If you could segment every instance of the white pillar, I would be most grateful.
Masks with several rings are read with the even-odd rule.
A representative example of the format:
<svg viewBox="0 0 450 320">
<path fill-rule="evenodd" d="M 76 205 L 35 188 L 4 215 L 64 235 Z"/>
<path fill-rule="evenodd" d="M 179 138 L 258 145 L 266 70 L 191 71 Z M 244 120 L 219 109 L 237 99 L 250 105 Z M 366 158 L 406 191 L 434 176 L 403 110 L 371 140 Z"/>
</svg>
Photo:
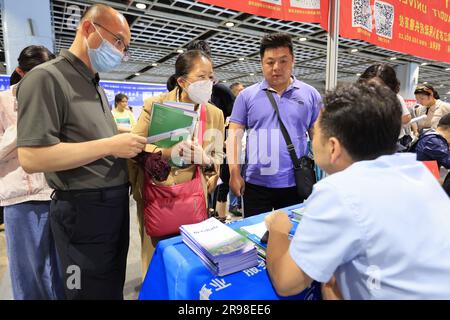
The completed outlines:
<svg viewBox="0 0 450 320">
<path fill-rule="evenodd" d="M 400 90 L 399 94 L 406 100 L 415 100 L 414 91 L 418 83 L 419 73 L 419 64 L 415 63 L 407 63 L 407 64 L 395 66 L 395 70 L 398 78 L 401 84 Z"/>
<path fill-rule="evenodd" d="M 41 45 L 47 47 L 50 51 L 54 51 L 54 40 L 51 21 L 51 11 L 50 0 L 3 0 L 1 5 L 5 55 L 7 74 L 11 74 L 17 66 L 17 59 L 21 51 L 26 47 L 30 45 Z"/>
<path fill-rule="evenodd" d="M 328 32 L 327 53 L 326 78 L 326 91 L 331 90 L 335 88 L 337 84 L 338 62 L 338 55 L 339 33 L 339 27 L 340 5 L 340 0 L 329 0 Z"/>
</svg>

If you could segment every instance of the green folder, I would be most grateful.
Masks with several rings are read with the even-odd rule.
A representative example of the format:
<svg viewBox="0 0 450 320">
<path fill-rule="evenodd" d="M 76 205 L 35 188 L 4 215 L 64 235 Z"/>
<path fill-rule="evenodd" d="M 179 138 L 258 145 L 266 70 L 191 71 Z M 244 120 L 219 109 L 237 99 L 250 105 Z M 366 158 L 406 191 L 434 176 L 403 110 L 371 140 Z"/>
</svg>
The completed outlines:
<svg viewBox="0 0 450 320">
<path fill-rule="evenodd" d="M 150 125 L 149 125 L 147 142 L 156 145 L 161 148 L 169 148 L 177 143 L 187 139 L 187 138 L 192 136 L 198 117 L 197 111 L 190 111 L 160 103 L 153 103 L 152 106 Z"/>
</svg>

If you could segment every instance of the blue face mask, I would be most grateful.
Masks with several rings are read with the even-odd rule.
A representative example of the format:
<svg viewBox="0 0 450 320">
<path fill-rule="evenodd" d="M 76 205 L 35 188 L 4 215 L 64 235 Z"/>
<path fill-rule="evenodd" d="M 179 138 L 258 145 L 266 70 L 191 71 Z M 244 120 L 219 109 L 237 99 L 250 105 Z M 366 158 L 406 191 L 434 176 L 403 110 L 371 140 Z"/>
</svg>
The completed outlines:
<svg viewBox="0 0 450 320">
<path fill-rule="evenodd" d="M 123 59 L 124 55 L 108 41 L 101 36 L 97 29 L 96 31 L 100 36 L 103 40 L 100 46 L 96 49 L 92 49 L 88 47 L 88 54 L 93 68 L 98 72 L 109 72 L 113 70 L 120 65 Z"/>
</svg>

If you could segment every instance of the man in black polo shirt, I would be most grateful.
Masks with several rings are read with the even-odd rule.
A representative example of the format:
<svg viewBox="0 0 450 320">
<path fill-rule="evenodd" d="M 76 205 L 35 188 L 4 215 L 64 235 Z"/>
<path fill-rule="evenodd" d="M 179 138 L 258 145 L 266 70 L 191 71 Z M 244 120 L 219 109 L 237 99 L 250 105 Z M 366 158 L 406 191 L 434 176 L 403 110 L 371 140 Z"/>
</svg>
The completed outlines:
<svg viewBox="0 0 450 320">
<path fill-rule="evenodd" d="M 122 299 L 129 239 L 129 199 L 128 176 L 125 158 L 135 157 L 145 147 L 146 139 L 130 133 L 119 134 L 109 107 L 105 93 L 99 85 L 98 72 L 112 71 L 127 57 L 131 34 L 127 21 L 120 13 L 105 5 L 95 5 L 89 8 L 81 20 L 74 42 L 69 50 L 63 50 L 58 58 L 35 69 L 24 78 L 18 89 L 18 149 L 20 163 L 27 173 L 44 172 L 50 186 L 55 189 L 50 212 L 51 226 L 61 263 L 61 271 L 66 283 L 65 291 L 68 299 Z"/>
</svg>

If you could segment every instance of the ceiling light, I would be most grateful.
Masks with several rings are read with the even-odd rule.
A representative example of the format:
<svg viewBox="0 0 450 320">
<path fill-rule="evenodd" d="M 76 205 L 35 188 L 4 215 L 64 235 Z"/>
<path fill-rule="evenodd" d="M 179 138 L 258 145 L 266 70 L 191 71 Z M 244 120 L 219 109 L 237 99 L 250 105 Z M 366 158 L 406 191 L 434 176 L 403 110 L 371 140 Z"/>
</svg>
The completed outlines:
<svg viewBox="0 0 450 320">
<path fill-rule="evenodd" d="M 185 52 L 184 51 L 183 49 L 178 49 L 176 52 L 181 54 Z"/>
<path fill-rule="evenodd" d="M 445 86 L 442 84 L 438 87 L 443 88 Z"/>
<path fill-rule="evenodd" d="M 450 94 L 450 91 L 446 93 L 446 94 Z"/>
<path fill-rule="evenodd" d="M 138 73 L 133 74 L 136 76 L 140 76 L 142 74 Z"/>
<path fill-rule="evenodd" d="M 237 60 L 241 61 L 244 61 L 245 59 L 246 58 L 242 57 Z"/>
<path fill-rule="evenodd" d="M 155 67 L 159 65 L 157 63 L 153 63 L 152 62 L 151 66 Z"/>
<path fill-rule="evenodd" d="M 299 41 L 303 42 L 309 40 L 305 37 L 301 37 L 300 36 Z"/>
<path fill-rule="evenodd" d="M 254 73 L 250 73 L 249 76 L 254 76 Z"/>
<path fill-rule="evenodd" d="M 355 48 L 356 49 L 351 49 L 350 51 L 351 53 L 355 53 L 359 51 L 359 50 Z"/>
<path fill-rule="evenodd" d="M 450 68 L 446 68 L 446 71 L 450 71 Z"/>
<path fill-rule="evenodd" d="M 421 64 L 421 66 L 425 66 L 429 64 L 425 62 Z"/>
<path fill-rule="evenodd" d="M 136 3 L 136 7 L 139 9 L 144 10 L 147 8 L 147 5 L 142 3 Z"/>
<path fill-rule="evenodd" d="M 229 28 L 234 27 L 235 24 L 232 22 L 227 22 L 226 21 L 225 26 Z"/>
<path fill-rule="evenodd" d="M 397 57 L 391 57 L 390 60 L 395 61 L 393 60 L 397 60 Z"/>
<path fill-rule="evenodd" d="M 221 82 L 226 83 L 227 83 L 227 80 L 224 80 Z"/>
<path fill-rule="evenodd" d="M 361 73 L 357 73 L 356 76 L 359 77 L 361 76 Z"/>
<path fill-rule="evenodd" d="M 424 84 L 428 84 L 428 82 L 426 81 L 424 82 L 422 83 Z"/>
</svg>

